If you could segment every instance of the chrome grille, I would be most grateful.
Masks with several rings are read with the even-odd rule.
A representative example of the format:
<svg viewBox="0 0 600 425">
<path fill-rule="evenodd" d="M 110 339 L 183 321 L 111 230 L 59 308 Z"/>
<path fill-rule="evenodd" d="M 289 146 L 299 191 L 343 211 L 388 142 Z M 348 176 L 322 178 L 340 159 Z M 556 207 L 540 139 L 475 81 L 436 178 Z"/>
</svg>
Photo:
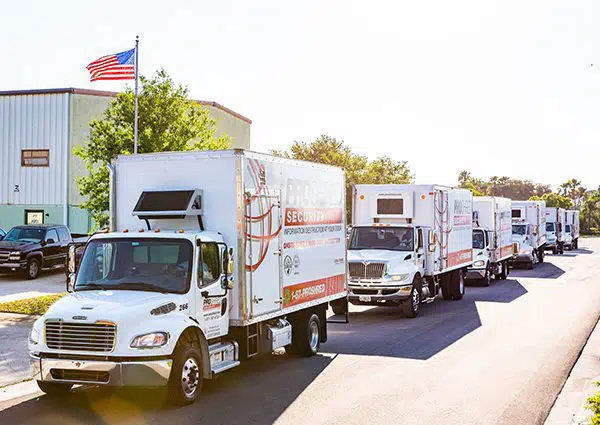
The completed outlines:
<svg viewBox="0 0 600 425">
<path fill-rule="evenodd" d="M 9 255 L 10 251 L 0 251 L 0 262 L 7 261 L 9 259 Z"/>
<path fill-rule="evenodd" d="M 348 263 L 349 269 L 350 278 L 359 279 L 380 279 L 384 276 L 386 263 L 380 263 L 376 262 L 372 263 L 353 262 Z"/>
<path fill-rule="evenodd" d="M 100 352 L 111 352 L 114 348 L 116 332 L 116 328 L 115 324 L 109 323 L 96 323 L 92 324 L 78 323 L 68 323 L 60 321 L 47 321 L 45 324 L 45 335 L 46 345 L 52 349 L 81 351 Z"/>
</svg>

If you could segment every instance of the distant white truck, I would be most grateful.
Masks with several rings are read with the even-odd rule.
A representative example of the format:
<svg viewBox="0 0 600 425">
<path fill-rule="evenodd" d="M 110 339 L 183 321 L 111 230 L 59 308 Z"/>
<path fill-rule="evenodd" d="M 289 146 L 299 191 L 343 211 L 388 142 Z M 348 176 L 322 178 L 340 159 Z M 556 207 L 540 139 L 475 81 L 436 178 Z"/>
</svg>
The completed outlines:
<svg viewBox="0 0 600 425">
<path fill-rule="evenodd" d="M 545 211 L 546 221 L 545 229 L 547 242 L 546 240 L 545 250 L 552 251 L 553 254 L 563 254 L 564 252 L 566 218 L 565 209 L 556 207 L 546 207 Z"/>
<path fill-rule="evenodd" d="M 348 248 L 349 292 L 349 302 L 356 305 L 399 306 L 407 317 L 416 317 L 421 302 L 432 302 L 441 290 L 444 300 L 460 300 L 465 292 L 464 279 L 466 269 L 472 265 L 472 193 L 467 190 L 435 185 L 390 184 L 386 185 L 356 185 L 353 189 L 353 226 Z"/>
<path fill-rule="evenodd" d="M 514 253 L 511 262 L 515 264 L 523 263 L 531 270 L 536 262 L 541 263 L 544 261 L 544 252 L 546 241 L 546 231 L 545 201 L 516 201 L 512 200 L 512 236 Z"/>
<path fill-rule="evenodd" d="M 203 381 L 239 365 L 242 360 L 283 347 L 300 356 L 312 356 L 327 339 L 326 309 L 329 303 L 346 304 L 345 189 L 343 169 L 237 150 L 231 151 L 146 154 L 119 156 L 111 170 L 111 226 L 115 231 L 91 236 L 77 271 L 69 283 L 70 294 L 58 301 L 34 323 L 28 343 L 35 378 L 44 393 L 65 393 L 75 384 L 158 387 L 168 386 L 168 397 L 177 404 L 191 403 L 198 397 Z"/>
<path fill-rule="evenodd" d="M 465 278 L 482 281 L 485 287 L 490 285 L 492 278 L 499 279 L 506 279 L 509 272 L 509 262 L 513 256 L 511 199 L 501 197 L 475 196 L 473 200 L 473 265 L 468 270 Z"/>
<path fill-rule="evenodd" d="M 565 246 L 569 249 L 578 249 L 578 241 L 580 234 L 580 214 L 579 210 L 565 210 Z"/>
</svg>

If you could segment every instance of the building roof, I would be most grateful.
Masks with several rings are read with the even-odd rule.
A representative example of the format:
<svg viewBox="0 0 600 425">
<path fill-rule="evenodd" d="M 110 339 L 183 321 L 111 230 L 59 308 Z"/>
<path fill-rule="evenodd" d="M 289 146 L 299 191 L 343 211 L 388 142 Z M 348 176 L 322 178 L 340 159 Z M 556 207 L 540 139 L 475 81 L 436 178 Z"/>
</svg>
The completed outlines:
<svg viewBox="0 0 600 425">
<path fill-rule="evenodd" d="M 38 95 L 49 94 L 59 94 L 68 93 L 86 95 L 112 97 L 116 96 L 119 92 L 88 89 L 72 88 L 59 88 L 41 89 L 19 90 L 0 91 L 0 96 Z M 250 124 L 252 123 L 252 120 L 216 102 L 212 101 L 194 100 L 197 103 L 206 106 L 211 106 Z"/>
</svg>

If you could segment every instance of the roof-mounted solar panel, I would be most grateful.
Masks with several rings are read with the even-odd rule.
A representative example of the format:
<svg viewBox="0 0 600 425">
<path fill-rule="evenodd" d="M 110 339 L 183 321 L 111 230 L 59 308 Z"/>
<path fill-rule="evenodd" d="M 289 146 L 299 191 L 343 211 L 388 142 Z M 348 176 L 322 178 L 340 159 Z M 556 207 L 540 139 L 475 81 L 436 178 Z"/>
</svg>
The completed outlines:
<svg viewBox="0 0 600 425">
<path fill-rule="evenodd" d="M 150 191 L 143 191 L 140 196 L 135 206 L 132 214 L 142 219 L 166 218 L 184 218 L 187 216 L 202 216 L 203 194 L 201 189 L 184 189 L 182 190 Z"/>
</svg>

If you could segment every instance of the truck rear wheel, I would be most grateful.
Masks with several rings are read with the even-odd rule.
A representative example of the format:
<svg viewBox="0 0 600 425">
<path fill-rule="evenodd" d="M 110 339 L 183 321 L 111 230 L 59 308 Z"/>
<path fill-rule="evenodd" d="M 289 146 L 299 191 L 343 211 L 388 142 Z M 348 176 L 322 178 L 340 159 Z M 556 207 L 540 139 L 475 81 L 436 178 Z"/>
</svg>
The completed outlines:
<svg viewBox="0 0 600 425">
<path fill-rule="evenodd" d="M 450 287 L 451 299 L 455 300 L 459 300 L 463 298 L 465 292 L 464 275 L 462 270 L 456 270 L 451 273 L 450 278 Z"/>
<path fill-rule="evenodd" d="M 507 278 L 509 268 L 508 263 L 506 260 L 501 263 L 501 271 L 497 278 L 501 280 L 506 280 Z"/>
<path fill-rule="evenodd" d="M 419 307 L 421 300 L 422 283 L 419 277 L 415 277 L 413 281 L 412 287 L 409 300 L 403 301 L 401 305 L 402 312 L 406 318 L 413 318 L 417 317 L 419 311 Z"/>
<path fill-rule="evenodd" d="M 306 314 L 301 314 L 296 316 L 292 322 L 292 344 L 286 347 L 286 351 L 292 352 L 291 354 L 303 357 L 307 357 L 316 355 L 320 346 L 321 336 L 321 324 L 318 315 L 310 311 Z"/>
<path fill-rule="evenodd" d="M 544 251 L 545 250 L 542 249 L 538 250 L 538 261 L 539 263 L 543 263 L 544 261 Z"/>
<path fill-rule="evenodd" d="M 56 396 L 63 395 L 70 391 L 73 385 L 71 384 L 61 383 L 42 381 L 37 381 L 37 384 L 41 391 L 47 394 L 52 396 Z"/>
<path fill-rule="evenodd" d="M 203 374 L 200 349 L 195 345 L 182 345 L 176 348 L 168 384 L 168 392 L 167 396 L 169 403 L 177 405 L 185 405 L 190 404 L 196 401 L 201 391 L 203 382 Z"/>
<path fill-rule="evenodd" d="M 452 300 L 452 293 L 450 288 L 451 284 L 450 282 L 451 278 L 452 277 L 448 274 L 443 274 L 445 275 L 440 276 L 440 284 L 442 295 L 444 300 Z"/>
</svg>

